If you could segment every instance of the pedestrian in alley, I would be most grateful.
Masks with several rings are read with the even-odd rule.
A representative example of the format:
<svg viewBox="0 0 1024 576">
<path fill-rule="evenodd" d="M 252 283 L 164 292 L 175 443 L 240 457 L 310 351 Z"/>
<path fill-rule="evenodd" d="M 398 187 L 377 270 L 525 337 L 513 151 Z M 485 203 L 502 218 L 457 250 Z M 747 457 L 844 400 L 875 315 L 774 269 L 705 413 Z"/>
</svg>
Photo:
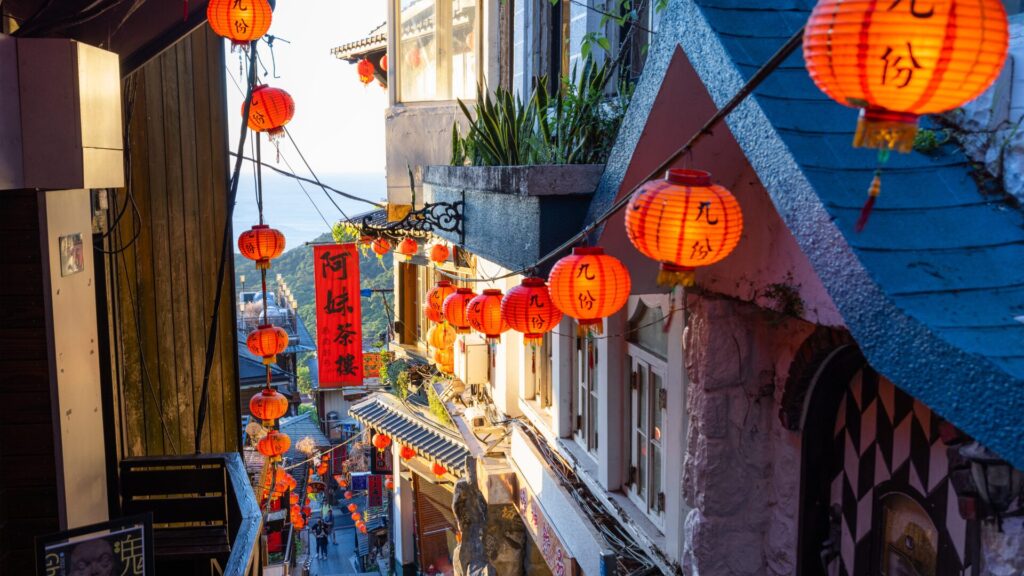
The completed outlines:
<svg viewBox="0 0 1024 576">
<path fill-rule="evenodd" d="M 327 507 L 326 514 L 324 518 L 324 522 L 326 526 L 327 533 L 330 537 L 332 544 L 337 544 L 336 539 L 334 528 L 335 528 L 335 521 L 332 507 Z"/>
<path fill-rule="evenodd" d="M 327 559 L 327 528 L 323 519 L 321 517 L 313 527 L 313 532 L 316 542 L 316 554 L 318 559 Z"/>
</svg>

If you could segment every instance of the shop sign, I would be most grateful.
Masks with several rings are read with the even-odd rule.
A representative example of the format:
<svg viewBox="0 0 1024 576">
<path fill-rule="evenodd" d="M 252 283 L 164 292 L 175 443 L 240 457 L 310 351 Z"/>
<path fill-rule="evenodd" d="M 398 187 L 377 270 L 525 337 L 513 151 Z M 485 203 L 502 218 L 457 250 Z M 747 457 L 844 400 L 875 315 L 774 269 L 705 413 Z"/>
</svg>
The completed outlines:
<svg viewBox="0 0 1024 576">
<path fill-rule="evenodd" d="M 359 257 L 355 244 L 314 246 L 314 270 L 317 316 L 319 387 L 324 388 L 333 388 L 345 386 L 359 386 L 363 384 L 362 319 L 361 315 Z"/>
<path fill-rule="evenodd" d="M 36 538 L 37 574 L 48 576 L 70 576 L 80 574 L 109 574 L 119 576 L 142 576 L 155 574 L 152 538 L 152 519 L 150 514 L 126 517 L 103 523 L 95 524 Z"/>
<path fill-rule="evenodd" d="M 573 576 L 578 574 L 575 561 L 559 538 L 554 528 L 545 517 L 539 501 L 521 476 L 518 476 L 518 493 L 516 501 L 516 507 L 528 531 L 541 552 L 553 576 Z"/>
</svg>

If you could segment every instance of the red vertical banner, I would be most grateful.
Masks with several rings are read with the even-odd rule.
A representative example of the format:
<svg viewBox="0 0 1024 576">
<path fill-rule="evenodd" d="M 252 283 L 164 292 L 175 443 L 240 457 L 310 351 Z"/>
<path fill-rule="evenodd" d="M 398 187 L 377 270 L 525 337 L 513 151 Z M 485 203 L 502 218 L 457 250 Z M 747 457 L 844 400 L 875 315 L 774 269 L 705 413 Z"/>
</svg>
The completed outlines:
<svg viewBox="0 0 1024 576">
<path fill-rule="evenodd" d="M 383 477 L 375 474 L 369 477 L 367 489 L 367 506 L 372 507 L 381 506 L 383 503 Z"/>
<path fill-rule="evenodd" d="M 355 244 L 314 246 L 314 264 L 317 316 L 319 385 L 323 388 L 363 385 L 363 373 L 359 257 Z"/>
</svg>

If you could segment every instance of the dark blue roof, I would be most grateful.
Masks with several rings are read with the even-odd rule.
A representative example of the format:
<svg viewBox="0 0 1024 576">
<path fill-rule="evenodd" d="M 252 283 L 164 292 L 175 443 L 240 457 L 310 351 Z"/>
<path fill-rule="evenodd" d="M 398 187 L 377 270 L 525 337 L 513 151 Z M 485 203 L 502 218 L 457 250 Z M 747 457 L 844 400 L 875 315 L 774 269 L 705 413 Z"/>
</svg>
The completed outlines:
<svg viewBox="0 0 1024 576">
<path fill-rule="evenodd" d="M 1024 215 L 1005 193 L 980 191 L 970 161 L 954 144 L 944 146 L 937 154 L 893 154 L 884 171 L 881 195 L 865 231 L 852 231 L 876 165 L 876 152 L 851 147 L 858 111 L 833 103 L 811 82 L 798 49 L 726 121 L 783 219 L 824 284 L 852 334 L 873 366 L 896 384 L 1020 467 L 1024 468 L 1024 436 L 1018 433 L 1024 416 L 1024 325 L 1013 318 L 1024 314 Z M 680 45 L 719 107 L 806 21 L 814 0 L 672 0 L 664 12 L 655 43 L 626 121 L 637 125 L 625 127 L 595 201 L 594 214 L 614 198 L 673 53 Z"/>
</svg>

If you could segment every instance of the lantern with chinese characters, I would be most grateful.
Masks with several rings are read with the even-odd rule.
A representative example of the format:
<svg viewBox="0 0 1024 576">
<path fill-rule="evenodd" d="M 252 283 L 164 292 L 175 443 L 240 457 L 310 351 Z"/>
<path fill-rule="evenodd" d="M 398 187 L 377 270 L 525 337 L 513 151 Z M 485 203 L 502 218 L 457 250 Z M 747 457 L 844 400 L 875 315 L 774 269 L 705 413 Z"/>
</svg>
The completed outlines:
<svg viewBox="0 0 1024 576">
<path fill-rule="evenodd" d="M 440 311 L 433 308 L 428 304 L 423 304 L 422 309 L 424 314 L 428 320 L 435 323 L 439 323 L 443 321 L 443 318 Z"/>
<path fill-rule="evenodd" d="M 449 349 L 454 345 L 456 338 L 456 332 L 447 322 L 443 322 L 432 327 L 428 331 L 427 340 L 428 344 L 437 349 Z"/>
<path fill-rule="evenodd" d="M 381 258 L 391 250 L 391 242 L 384 238 L 378 238 L 372 241 L 371 247 L 375 254 L 380 258 Z"/>
<path fill-rule="evenodd" d="M 631 282 L 628 270 L 617 258 L 606 254 L 600 247 L 579 247 L 573 249 L 572 254 L 561 259 L 553 266 L 549 276 L 549 291 L 553 302 L 564 314 L 577 319 L 581 336 L 589 331 L 601 334 L 602 319 L 615 313 L 624 306 L 630 294 Z"/>
<path fill-rule="evenodd" d="M 285 248 L 285 239 L 282 233 L 264 224 L 260 224 L 241 234 L 238 239 L 238 247 L 241 254 L 248 259 L 255 261 L 257 269 L 265 270 L 269 268 L 271 260 L 281 255 Z"/>
<path fill-rule="evenodd" d="M 351 513 L 356 513 L 358 509 L 358 505 L 354 503 L 350 503 L 347 507 L 348 511 Z"/>
<path fill-rule="evenodd" d="M 862 109 L 854 142 L 854 146 L 911 151 L 919 115 L 945 112 L 958 107 L 980 95 L 999 75 L 1008 51 L 1008 25 L 1003 3 L 997 0 L 887 0 L 819 0 L 812 12 L 804 31 L 803 51 L 809 74 L 820 89 L 840 104 Z"/>
<path fill-rule="evenodd" d="M 444 317 L 452 326 L 458 334 L 469 333 L 470 328 L 467 316 L 467 305 L 476 295 L 470 288 L 460 287 L 455 293 L 450 295 L 444 300 L 442 309 Z"/>
<path fill-rule="evenodd" d="M 372 442 L 374 446 L 378 451 L 378 452 L 382 452 L 387 449 L 390 445 L 392 441 L 388 435 L 382 433 L 378 433 L 374 435 Z"/>
<path fill-rule="evenodd" d="M 427 296 L 427 305 L 443 317 L 443 304 L 447 297 L 456 292 L 456 288 L 447 280 L 439 280 L 435 286 L 428 291 Z"/>
<path fill-rule="evenodd" d="M 432 471 L 435 476 L 439 478 L 443 476 L 447 473 L 447 469 L 443 465 L 438 462 L 435 462 L 432 467 Z"/>
<path fill-rule="evenodd" d="M 481 294 L 471 299 L 467 306 L 467 318 L 471 328 L 483 334 L 492 343 L 500 339 L 501 334 L 510 328 L 503 318 L 501 313 L 502 291 L 495 289 L 485 289 Z"/>
<path fill-rule="evenodd" d="M 693 286 L 695 279 L 694 272 L 697 267 L 710 265 L 728 256 L 738 243 L 743 229 L 743 219 L 739 204 L 729 191 L 720 186 L 711 184 L 710 173 L 696 170 L 669 170 L 665 179 L 647 182 L 634 193 L 626 210 L 625 225 L 629 241 L 644 255 L 661 263 L 658 284 L 669 286 Z"/>
<path fill-rule="evenodd" d="M 450 251 L 448 247 L 443 244 L 434 244 L 431 248 L 429 254 L 429 259 L 436 264 L 444 263 L 450 257 Z"/>
<path fill-rule="evenodd" d="M 285 396 L 268 387 L 256 394 L 250 399 L 249 408 L 252 416 L 262 421 L 265 426 L 271 426 L 273 422 L 287 413 L 289 402 Z"/>
<path fill-rule="evenodd" d="M 268 324 L 264 324 L 248 334 L 246 342 L 248 348 L 251 353 L 256 356 L 262 357 L 264 364 L 271 364 L 275 362 L 277 355 L 283 352 L 288 347 L 289 339 L 288 335 L 282 328 Z"/>
<path fill-rule="evenodd" d="M 413 239 L 409 237 L 405 237 L 396 250 L 399 254 L 403 255 L 405 260 L 408 261 L 418 252 L 419 247 L 417 242 Z"/>
<path fill-rule="evenodd" d="M 399 453 L 402 460 L 406 461 L 410 460 L 416 456 L 416 452 L 415 449 L 407 445 L 403 445 Z"/>
<path fill-rule="evenodd" d="M 279 462 L 283 454 L 287 452 L 291 444 L 291 441 L 289 436 L 276 430 L 271 430 L 258 442 L 257 447 L 258 451 L 272 462 Z"/>
<path fill-rule="evenodd" d="M 284 135 L 284 126 L 293 118 L 295 111 L 295 105 L 291 96 L 282 89 L 261 85 L 253 90 L 248 121 L 249 128 L 257 132 L 266 132 L 271 140 L 276 140 Z"/>
<path fill-rule="evenodd" d="M 266 34 L 271 25 L 273 12 L 269 0 L 210 0 L 207 9 L 207 19 L 211 28 L 217 35 L 231 40 L 234 46 L 244 46 L 252 41 L 257 40 Z"/>
<path fill-rule="evenodd" d="M 543 278 L 535 277 L 528 277 L 523 279 L 521 284 L 509 290 L 503 298 L 501 305 L 501 314 L 511 329 L 524 334 L 524 343 L 528 345 L 539 345 L 545 333 L 550 332 L 561 321 L 563 314 L 552 302 L 548 289 Z"/>
<path fill-rule="evenodd" d="M 373 64 L 370 60 L 363 58 L 357 63 L 357 69 L 359 80 L 365 85 L 373 81 L 375 68 Z"/>
<path fill-rule="evenodd" d="M 450 347 L 445 349 L 439 349 L 434 352 L 434 359 L 437 366 L 438 370 L 445 374 L 452 374 L 454 371 L 454 351 Z"/>
</svg>

